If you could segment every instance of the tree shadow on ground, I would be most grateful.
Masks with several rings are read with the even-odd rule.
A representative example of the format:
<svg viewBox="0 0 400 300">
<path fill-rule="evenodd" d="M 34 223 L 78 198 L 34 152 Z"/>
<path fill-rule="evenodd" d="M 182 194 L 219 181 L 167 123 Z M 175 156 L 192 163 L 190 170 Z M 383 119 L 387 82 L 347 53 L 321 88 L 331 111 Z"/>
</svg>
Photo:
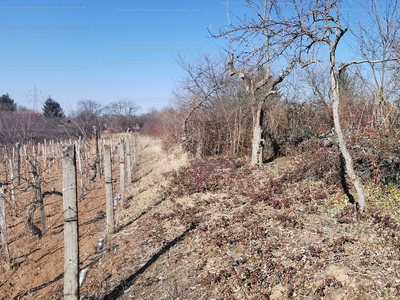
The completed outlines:
<svg viewBox="0 0 400 300">
<path fill-rule="evenodd" d="M 31 295 L 32 293 L 44 288 L 56 282 L 64 277 L 64 273 L 61 273 L 61 274 L 57 276 L 52 280 L 46 283 L 33 288 L 28 290 L 24 292 L 19 294 L 13 298 L 14 300 L 19 299 L 20 299 L 23 297 Z"/>
<path fill-rule="evenodd" d="M 166 198 L 162 198 L 161 200 L 157 202 L 150 206 L 140 213 L 140 215 L 126 223 L 126 224 L 121 225 L 116 229 L 115 233 L 117 233 L 119 232 L 136 221 L 151 210 L 160 204 L 164 201 L 166 200 Z"/>
<path fill-rule="evenodd" d="M 153 255 L 151 259 L 144 265 L 133 274 L 124 280 L 121 281 L 119 285 L 114 288 L 111 292 L 103 297 L 103 300 L 113 300 L 119 297 L 124 294 L 124 291 L 133 285 L 137 277 L 143 273 L 154 263 L 164 254 L 170 250 L 174 246 L 179 242 L 192 230 L 197 226 L 192 223 L 190 227 L 187 229 L 179 236 L 165 245 L 160 251 Z"/>
</svg>

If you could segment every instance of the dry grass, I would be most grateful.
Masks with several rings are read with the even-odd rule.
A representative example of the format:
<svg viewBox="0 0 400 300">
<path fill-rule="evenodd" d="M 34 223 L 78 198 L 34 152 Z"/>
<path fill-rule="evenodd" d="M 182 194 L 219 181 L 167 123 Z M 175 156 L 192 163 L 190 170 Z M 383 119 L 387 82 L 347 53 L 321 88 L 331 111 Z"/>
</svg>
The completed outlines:
<svg viewBox="0 0 400 300">
<path fill-rule="evenodd" d="M 371 194 L 370 210 L 362 216 L 354 215 L 339 187 L 327 187 L 323 181 L 310 178 L 290 181 L 286 175 L 299 164 L 296 158 L 280 158 L 262 168 L 252 168 L 245 162 L 231 158 L 219 158 L 202 161 L 191 161 L 178 149 L 167 155 L 162 152 L 159 140 L 140 137 L 141 153 L 133 176 L 135 181 L 127 188 L 128 199 L 125 208 L 117 206 L 116 213 L 118 232 L 106 238 L 106 248 L 100 253 L 89 252 L 95 247 L 101 225 L 91 240 L 82 244 L 84 251 L 91 253 L 84 264 L 90 264 L 89 275 L 81 291 L 82 299 L 322 299 L 398 299 L 400 294 L 400 254 L 397 234 L 396 219 L 385 218 L 377 214 L 377 208 L 383 208 L 383 216 L 397 205 L 395 188 L 381 191 L 374 187 L 369 190 Z M 59 282 L 32 294 L 37 299 L 55 299 L 61 295 L 61 286 Z M 188 176 L 184 183 L 175 181 L 174 172 Z M 88 202 L 86 210 L 95 209 L 95 202 Z M 205 188 L 202 192 L 186 192 L 198 187 Z M 210 185 L 201 185 L 208 180 Z"/>
</svg>

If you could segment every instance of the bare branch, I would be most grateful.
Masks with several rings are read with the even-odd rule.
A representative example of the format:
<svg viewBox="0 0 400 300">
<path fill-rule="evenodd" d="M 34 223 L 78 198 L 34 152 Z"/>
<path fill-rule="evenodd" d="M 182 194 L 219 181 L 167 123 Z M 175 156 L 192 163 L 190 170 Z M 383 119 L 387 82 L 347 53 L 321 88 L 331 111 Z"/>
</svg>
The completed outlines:
<svg viewBox="0 0 400 300">
<path fill-rule="evenodd" d="M 194 112 L 204 104 L 204 102 L 208 100 L 210 96 L 214 93 L 221 83 L 222 81 L 223 76 L 221 76 L 218 82 L 214 84 L 214 86 L 206 93 L 201 101 L 194 107 L 191 110 L 186 117 L 184 121 L 183 132 L 183 138 L 186 138 L 187 134 L 187 124 L 189 119 Z"/>
<path fill-rule="evenodd" d="M 233 65 L 234 55 L 231 51 L 231 53 L 229 53 L 230 59 L 228 63 L 227 63 L 229 71 L 229 75 L 231 76 L 236 75 L 244 80 L 246 91 L 249 93 L 254 93 L 254 89 L 255 87 L 251 78 L 244 69 L 239 68 L 235 68 Z"/>
<path fill-rule="evenodd" d="M 348 63 L 344 64 L 341 65 L 338 69 L 339 73 L 351 65 L 356 65 L 365 63 L 374 64 L 387 62 L 392 61 L 396 61 L 400 62 L 400 57 L 395 57 L 393 58 L 377 60 L 371 60 L 367 59 L 359 61 L 354 61 L 354 60 Z"/>
</svg>

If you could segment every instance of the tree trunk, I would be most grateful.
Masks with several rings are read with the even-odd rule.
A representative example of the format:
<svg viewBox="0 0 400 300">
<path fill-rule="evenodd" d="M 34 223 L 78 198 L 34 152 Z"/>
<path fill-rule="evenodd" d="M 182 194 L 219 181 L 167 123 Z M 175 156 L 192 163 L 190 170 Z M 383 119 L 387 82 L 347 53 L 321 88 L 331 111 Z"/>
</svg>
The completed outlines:
<svg viewBox="0 0 400 300">
<path fill-rule="evenodd" d="M 253 135 L 252 150 L 252 154 L 251 165 L 261 165 L 262 163 L 262 140 L 261 138 L 262 130 L 261 126 L 255 126 L 253 130 Z"/>
<path fill-rule="evenodd" d="M 252 152 L 251 166 L 252 165 L 261 165 L 263 162 L 262 158 L 263 156 L 263 142 L 262 135 L 263 113 L 262 106 L 261 104 L 258 108 L 255 116 L 253 133 Z"/>
<path fill-rule="evenodd" d="M 385 101 L 382 89 L 379 89 L 379 92 L 375 92 L 373 96 L 374 100 L 374 109 L 373 113 L 375 118 L 375 127 L 377 128 L 386 126 L 385 125 L 385 120 L 383 114 L 383 110 L 385 103 Z"/>
<path fill-rule="evenodd" d="M 357 193 L 359 207 L 362 212 L 365 208 L 365 196 L 363 187 L 361 181 L 360 177 L 355 173 L 353 160 L 347 148 L 346 142 L 344 138 L 343 132 L 340 123 L 339 110 L 340 98 L 339 93 L 339 89 L 334 67 L 334 58 L 331 57 L 331 69 L 330 73 L 331 79 L 331 86 L 333 93 L 333 112 L 334 126 L 338 139 L 340 151 L 345 161 L 346 172 L 350 179 Z"/>
</svg>

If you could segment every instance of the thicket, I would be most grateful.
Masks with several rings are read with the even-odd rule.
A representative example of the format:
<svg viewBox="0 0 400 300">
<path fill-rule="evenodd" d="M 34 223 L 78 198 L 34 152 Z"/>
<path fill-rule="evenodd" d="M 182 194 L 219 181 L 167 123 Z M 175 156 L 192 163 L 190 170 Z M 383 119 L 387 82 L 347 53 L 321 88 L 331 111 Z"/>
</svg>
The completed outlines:
<svg viewBox="0 0 400 300">
<path fill-rule="evenodd" d="M 200 157 L 229 156 L 247 158 L 251 155 L 252 125 L 251 107 L 240 81 L 225 77 L 219 87 L 206 101 L 199 105 L 203 94 L 194 93 L 186 81 L 175 97 L 175 109 L 168 111 L 171 117 L 165 124 L 167 131 L 162 137 L 165 150 L 181 145 L 194 156 Z M 334 168 L 338 170 L 343 167 L 333 126 L 332 109 L 332 101 L 314 94 L 309 100 L 300 96 L 292 97 L 288 94 L 280 93 L 265 104 L 263 108 L 264 113 L 263 124 L 264 152 L 263 161 L 268 162 L 280 156 L 295 156 L 300 155 L 303 159 L 304 172 L 320 172 L 327 168 Z M 381 109 L 381 114 L 385 116 L 384 122 L 376 118 L 376 104 L 373 100 L 373 96 L 358 90 L 356 86 L 347 83 L 355 84 L 358 80 L 347 77 L 343 90 L 347 95 L 341 104 L 340 111 L 341 122 L 350 151 L 354 159 L 356 170 L 365 182 L 373 182 L 377 184 L 400 184 L 400 155 L 398 142 L 400 133 L 399 110 L 398 104 L 387 101 Z M 186 136 L 184 132 L 184 123 L 186 122 Z"/>
</svg>

